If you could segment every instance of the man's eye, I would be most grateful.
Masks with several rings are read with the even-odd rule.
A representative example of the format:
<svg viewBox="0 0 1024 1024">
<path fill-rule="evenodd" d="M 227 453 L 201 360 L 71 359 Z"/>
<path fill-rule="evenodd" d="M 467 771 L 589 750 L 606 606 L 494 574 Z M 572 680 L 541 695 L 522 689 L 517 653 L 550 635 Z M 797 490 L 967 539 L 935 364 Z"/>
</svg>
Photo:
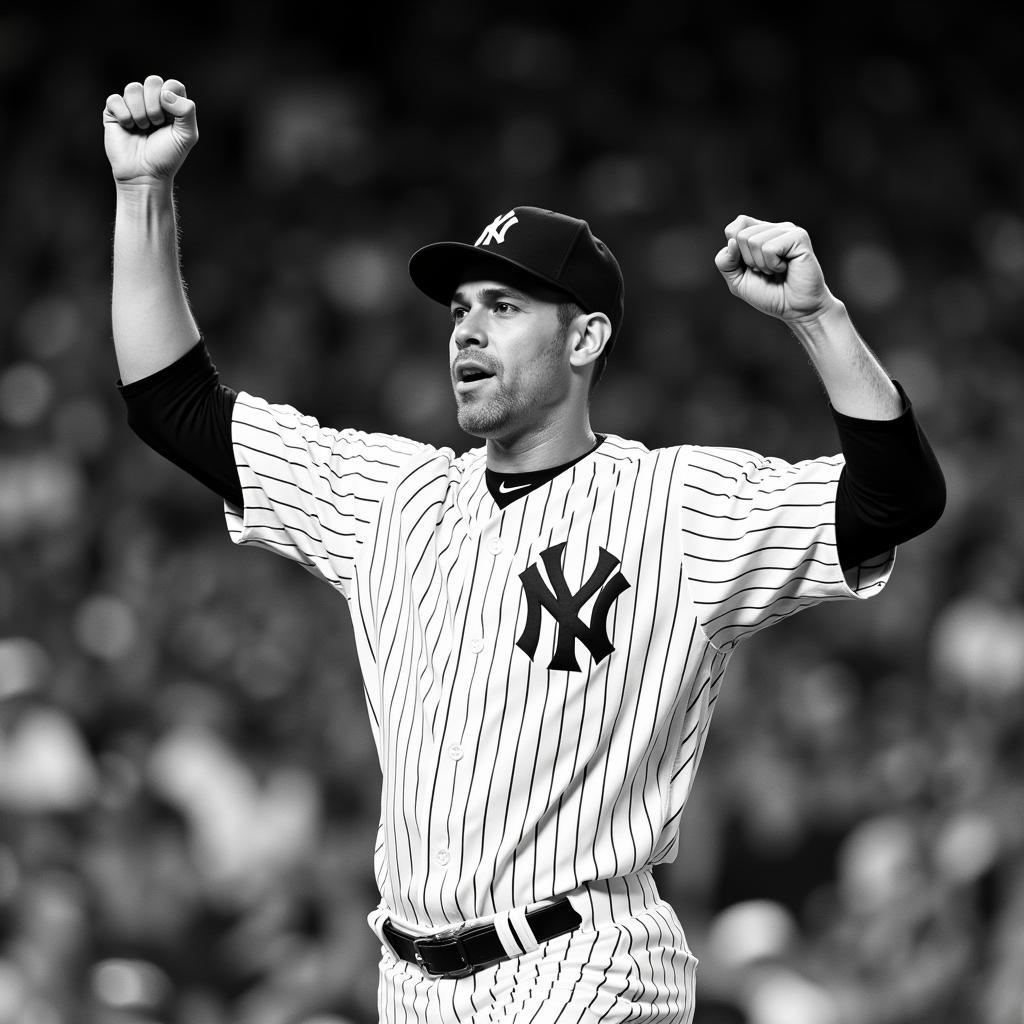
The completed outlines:
<svg viewBox="0 0 1024 1024">
<path fill-rule="evenodd" d="M 451 318 L 453 322 L 457 323 L 465 316 L 466 310 L 462 308 L 453 308 L 451 311 Z"/>
<path fill-rule="evenodd" d="M 515 307 L 511 303 L 505 302 L 499 302 L 495 304 L 495 311 L 499 313 L 508 313 L 514 311 Z"/>
</svg>

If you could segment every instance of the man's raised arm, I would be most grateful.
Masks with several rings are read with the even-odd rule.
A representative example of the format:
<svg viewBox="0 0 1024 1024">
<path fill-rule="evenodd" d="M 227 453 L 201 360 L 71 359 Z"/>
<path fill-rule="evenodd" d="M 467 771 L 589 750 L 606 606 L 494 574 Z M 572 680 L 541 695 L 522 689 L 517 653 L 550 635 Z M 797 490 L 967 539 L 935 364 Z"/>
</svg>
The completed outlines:
<svg viewBox="0 0 1024 1024">
<path fill-rule="evenodd" d="M 714 259 L 731 292 L 760 311 L 785 322 L 804 347 L 828 394 L 846 462 L 836 492 L 835 520 L 838 556 L 843 569 L 850 569 L 929 529 L 943 513 L 946 497 L 944 476 L 909 403 L 857 332 L 843 303 L 830 293 L 806 231 L 790 222 L 771 223 L 741 214 L 725 228 L 726 244 Z"/>
<path fill-rule="evenodd" d="M 771 223 L 741 214 L 725 228 L 727 244 L 716 256 L 716 264 L 731 291 L 756 309 L 785 322 L 802 343 L 820 377 L 834 409 L 845 415 L 863 419 L 894 420 L 902 411 L 902 402 L 891 380 L 855 330 L 844 305 L 830 293 L 806 231 L 790 222 Z"/>
<path fill-rule="evenodd" d="M 188 304 L 180 271 L 176 221 L 172 193 L 174 177 L 198 137 L 195 103 L 186 97 L 183 83 L 150 74 L 143 83 L 133 82 L 107 98 L 103 115 L 105 149 L 115 181 L 117 195 L 113 253 L 112 322 L 116 355 L 122 382 L 127 384 L 148 376 L 176 361 L 198 342 L 200 334 Z"/>
<path fill-rule="evenodd" d="M 150 74 L 143 83 L 134 82 L 107 98 L 103 116 L 105 147 L 116 184 L 117 201 L 113 253 L 112 323 L 115 349 L 130 427 L 144 442 L 235 506 L 242 506 L 243 499 L 233 455 L 230 429 L 235 392 L 222 386 L 190 310 L 180 272 L 177 228 L 172 193 L 174 177 L 198 137 L 195 103 L 186 98 L 183 83 Z"/>
</svg>

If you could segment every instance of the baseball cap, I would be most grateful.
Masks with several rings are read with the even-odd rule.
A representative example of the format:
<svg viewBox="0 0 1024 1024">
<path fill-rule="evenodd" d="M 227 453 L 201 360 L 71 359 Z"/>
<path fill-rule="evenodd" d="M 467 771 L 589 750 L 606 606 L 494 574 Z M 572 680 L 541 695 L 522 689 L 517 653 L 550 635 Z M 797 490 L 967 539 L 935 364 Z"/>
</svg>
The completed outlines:
<svg viewBox="0 0 1024 1024">
<path fill-rule="evenodd" d="M 410 259 L 409 271 L 414 284 L 429 297 L 448 306 L 466 268 L 493 265 L 495 274 L 510 266 L 568 295 L 586 312 L 601 312 L 608 316 L 612 327 L 608 348 L 615 342 L 624 312 L 624 283 L 619 265 L 609 248 L 593 234 L 586 221 L 538 207 L 520 206 L 500 215 L 487 225 L 473 244 L 447 241 L 429 244 L 417 250 Z"/>
</svg>

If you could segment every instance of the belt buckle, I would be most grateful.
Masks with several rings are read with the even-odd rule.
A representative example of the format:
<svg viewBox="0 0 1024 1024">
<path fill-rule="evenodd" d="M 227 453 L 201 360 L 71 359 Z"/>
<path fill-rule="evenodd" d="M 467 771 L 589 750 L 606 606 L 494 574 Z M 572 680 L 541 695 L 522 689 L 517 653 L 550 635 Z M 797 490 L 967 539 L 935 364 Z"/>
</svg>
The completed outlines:
<svg viewBox="0 0 1024 1024">
<path fill-rule="evenodd" d="M 447 978 L 462 978 L 475 973 L 478 968 L 468 961 L 462 942 L 461 935 L 467 928 L 466 924 L 429 936 L 413 938 L 414 955 L 417 963 L 432 976 Z M 461 965 L 453 969 L 440 971 L 433 970 L 426 961 L 421 952 L 421 945 L 440 942 L 453 941 L 458 954 L 462 961 Z"/>
</svg>

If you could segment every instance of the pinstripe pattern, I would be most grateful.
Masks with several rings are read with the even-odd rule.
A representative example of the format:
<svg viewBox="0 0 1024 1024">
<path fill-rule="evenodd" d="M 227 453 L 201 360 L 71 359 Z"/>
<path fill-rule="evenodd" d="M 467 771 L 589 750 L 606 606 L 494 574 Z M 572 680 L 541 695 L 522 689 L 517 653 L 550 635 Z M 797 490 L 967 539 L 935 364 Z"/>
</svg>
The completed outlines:
<svg viewBox="0 0 1024 1024">
<path fill-rule="evenodd" d="M 790 465 L 740 448 L 691 449 L 690 470 L 683 488 L 683 525 L 689 581 L 699 621 L 710 641 L 718 648 L 730 647 L 751 633 L 816 602 L 851 596 L 867 597 L 881 589 L 892 566 L 889 554 L 861 568 L 846 587 L 836 587 L 835 490 L 844 461 L 840 455 Z"/>
<path fill-rule="evenodd" d="M 484 969 L 467 979 L 428 979 L 418 967 L 399 960 L 383 945 L 378 1000 L 380 1019 L 391 1024 L 488 1024 L 515 1020 L 519 1024 L 577 1024 L 640 1022 L 663 1024 L 687 1024 L 693 1019 L 696 960 L 687 948 L 683 930 L 672 908 L 659 897 L 650 871 L 586 886 L 567 894 L 584 921 L 576 931 L 543 944 L 537 951 Z M 384 908 L 370 917 L 376 927 L 388 913 Z"/>
<path fill-rule="evenodd" d="M 484 448 L 460 456 L 389 435 L 327 430 L 287 406 L 273 406 L 242 393 L 235 404 L 233 439 L 246 508 L 225 508 L 231 539 L 269 549 L 295 560 L 339 590 L 350 601 L 370 720 L 382 767 L 384 792 L 374 867 L 385 907 L 406 927 L 435 930 L 648 869 L 677 853 L 678 823 L 695 775 L 729 655 L 742 637 L 817 601 L 871 595 L 885 584 L 892 558 L 846 581 L 835 558 L 834 503 L 841 456 L 790 465 L 737 449 L 682 447 L 654 450 L 614 436 L 554 479 L 500 510 L 486 488 Z M 587 997 L 623 988 L 619 1000 L 632 1000 L 636 975 L 682 989 L 677 1015 L 629 1018 L 687 1021 L 693 971 L 678 922 L 648 895 L 627 942 L 621 921 L 594 936 L 593 964 L 607 963 L 608 978 Z M 396 967 L 402 979 L 383 992 L 385 1019 L 399 1021 L 445 989 Z M 529 570 L 555 596 L 560 572 L 568 595 L 594 593 L 573 613 L 529 607 L 522 574 Z M 568 630 L 578 669 L 549 668 L 563 628 Z M 485 1001 L 444 1011 L 439 1019 L 488 1021 Z M 517 1019 L 529 1020 L 536 997 L 517 974 L 508 989 L 524 1002 Z M 547 1001 L 560 985 L 539 959 L 536 989 Z M 613 652 L 594 657 L 603 617 Z M 535 628 L 535 653 L 521 641 Z M 555 1019 L 537 1003 L 537 1022 Z"/>
</svg>

